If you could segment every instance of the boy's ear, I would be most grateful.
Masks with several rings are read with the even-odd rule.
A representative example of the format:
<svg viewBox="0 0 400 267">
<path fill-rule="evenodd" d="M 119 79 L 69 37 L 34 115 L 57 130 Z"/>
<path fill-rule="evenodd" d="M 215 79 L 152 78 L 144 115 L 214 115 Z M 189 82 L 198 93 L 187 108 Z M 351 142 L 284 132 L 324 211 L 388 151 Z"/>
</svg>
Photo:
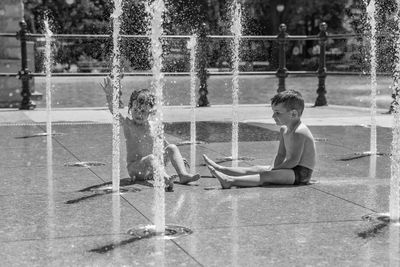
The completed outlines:
<svg viewBox="0 0 400 267">
<path fill-rule="evenodd" d="M 290 114 L 291 114 L 292 119 L 293 118 L 297 118 L 299 115 L 297 110 L 293 109 Z"/>
</svg>

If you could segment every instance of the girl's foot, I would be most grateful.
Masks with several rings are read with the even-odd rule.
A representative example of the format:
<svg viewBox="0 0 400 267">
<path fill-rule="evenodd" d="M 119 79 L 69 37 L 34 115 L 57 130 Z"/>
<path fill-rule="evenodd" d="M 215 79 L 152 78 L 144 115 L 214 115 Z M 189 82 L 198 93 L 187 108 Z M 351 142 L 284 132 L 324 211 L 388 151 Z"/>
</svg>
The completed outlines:
<svg viewBox="0 0 400 267">
<path fill-rule="evenodd" d="M 189 174 L 182 174 L 178 177 L 180 178 L 179 181 L 180 184 L 187 184 L 191 182 L 199 180 L 201 176 L 198 174 L 193 175 Z"/>
<path fill-rule="evenodd" d="M 164 177 L 165 183 L 165 191 L 168 192 L 173 192 L 174 183 L 173 183 L 176 178 L 177 177 L 173 175 L 170 177 Z"/>
<path fill-rule="evenodd" d="M 220 172 L 219 172 L 213 168 L 214 167 L 209 166 L 210 171 L 212 175 L 218 179 L 223 189 L 230 189 L 232 185 L 233 181 L 230 177 Z"/>
</svg>

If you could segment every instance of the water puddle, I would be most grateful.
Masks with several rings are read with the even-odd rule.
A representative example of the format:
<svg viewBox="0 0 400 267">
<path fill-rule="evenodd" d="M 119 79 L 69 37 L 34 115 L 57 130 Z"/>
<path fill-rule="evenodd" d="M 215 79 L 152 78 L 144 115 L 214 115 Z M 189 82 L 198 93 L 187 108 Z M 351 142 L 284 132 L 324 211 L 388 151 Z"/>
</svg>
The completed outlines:
<svg viewBox="0 0 400 267">
<path fill-rule="evenodd" d="M 102 166 L 106 165 L 105 163 L 93 161 L 85 161 L 81 162 L 73 162 L 65 163 L 64 166 L 69 167 L 81 167 L 88 168 L 96 166 Z"/>
<path fill-rule="evenodd" d="M 24 139 L 29 138 L 40 137 L 44 137 L 49 135 L 48 133 L 38 133 L 36 134 L 29 135 L 23 136 L 15 137 L 15 139 Z M 54 133 L 54 132 L 50 135 L 52 136 L 61 136 L 65 134 L 61 133 Z"/>
<path fill-rule="evenodd" d="M 214 143 L 219 142 L 232 142 L 232 125 L 230 122 L 226 122 L 196 121 L 196 142 Z M 238 123 L 239 132 L 238 141 L 243 142 L 270 141 L 279 141 L 279 131 L 275 131 L 257 126 L 244 123 Z M 172 123 L 165 123 L 164 132 L 184 140 L 190 140 L 191 131 L 190 128 L 190 122 L 176 122 Z"/>
<path fill-rule="evenodd" d="M 346 155 L 343 157 L 336 160 L 340 161 L 348 161 L 362 158 L 367 157 L 372 155 L 373 154 L 369 151 L 365 151 L 367 152 L 356 152 L 352 154 Z M 392 154 L 380 152 L 377 152 L 376 155 L 379 156 L 389 156 Z"/>
<path fill-rule="evenodd" d="M 364 239 L 371 238 L 375 237 L 384 233 L 384 232 L 387 228 L 385 227 L 389 226 L 390 222 L 390 218 L 388 214 L 369 214 L 362 216 L 362 220 L 369 222 L 370 224 L 367 228 L 357 233 L 357 236 L 362 238 Z"/>
</svg>

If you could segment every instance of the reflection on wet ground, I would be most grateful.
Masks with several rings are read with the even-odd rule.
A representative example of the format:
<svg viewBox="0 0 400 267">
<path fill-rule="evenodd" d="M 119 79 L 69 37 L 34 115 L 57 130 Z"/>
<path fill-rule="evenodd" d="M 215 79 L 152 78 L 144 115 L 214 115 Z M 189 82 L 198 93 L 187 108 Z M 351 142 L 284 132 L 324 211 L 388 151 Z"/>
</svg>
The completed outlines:
<svg viewBox="0 0 400 267">
<path fill-rule="evenodd" d="M 133 266 L 163 266 L 154 263 L 158 255 L 165 255 L 165 266 L 177 266 L 181 264 L 192 266 L 249 266 L 342 265 L 354 265 L 367 266 L 377 262 L 385 266 L 397 266 L 399 251 L 399 229 L 384 221 L 364 221 L 362 215 L 387 211 L 390 166 L 389 161 L 391 129 L 378 128 L 378 150 L 385 154 L 378 158 L 377 178 L 366 177 L 370 156 L 351 161 L 338 161 L 341 156 L 368 150 L 369 131 L 365 127 L 319 126 L 310 127 L 318 142 L 319 162 L 313 179 L 319 181 L 306 186 L 271 186 L 222 190 L 216 179 L 202 179 L 210 174 L 206 167 L 197 168 L 202 177 L 195 186 L 183 186 L 176 183 L 175 191 L 166 195 L 166 223 L 182 225 L 191 229 L 192 233 L 173 240 L 165 240 L 165 246 L 159 251 L 154 248 L 161 242 L 155 234 L 129 235 L 128 230 L 147 223 L 153 224 L 154 192 L 150 184 L 133 184 L 127 174 L 123 174 L 120 185 L 122 194 L 116 197 L 122 204 L 114 205 L 115 194 L 111 194 L 110 167 L 66 168 L 64 162 L 82 162 L 81 159 L 94 159 L 108 163 L 111 156 L 111 125 L 72 125 L 55 127 L 67 135 L 54 137 L 53 180 L 46 180 L 44 159 L 39 157 L 46 143 L 38 144 L 41 139 L 13 137 L 33 135 L 36 129 L 14 127 L 2 128 L 0 132 L 0 142 L 7 147 L 1 155 L 7 166 L 0 166 L 0 174 L 7 178 L 1 179 L 2 216 L 0 220 L 1 242 L 0 258 L 4 259 L 4 265 L 45 266 Z M 265 155 L 276 151 L 277 139 L 279 133 L 273 130 L 242 123 L 239 138 L 242 143 L 241 151 L 252 157 L 245 158 L 243 164 L 260 164 L 266 159 Z M 196 165 L 202 164 L 201 153 L 208 153 L 216 160 L 227 160 L 224 153 L 230 149 L 231 127 L 230 122 L 197 122 L 199 146 Z M 166 132 L 180 140 L 189 140 L 190 123 L 172 123 L 166 125 Z M 180 149 L 186 158 L 189 154 L 189 146 L 182 145 Z M 36 160 L 35 167 L 25 164 Z M 267 142 L 251 143 L 262 140 Z"/>
<path fill-rule="evenodd" d="M 201 122 L 196 122 L 196 140 L 199 141 L 208 143 L 227 142 L 231 142 L 232 136 L 232 123 L 228 122 L 219 122 L 203 121 Z M 256 126 L 243 123 L 239 123 L 239 142 L 262 141 L 279 141 L 279 132 Z M 181 138 L 183 140 L 190 140 L 190 122 L 175 122 L 173 123 L 165 123 L 165 128 L 164 126 L 165 133 Z"/>
</svg>

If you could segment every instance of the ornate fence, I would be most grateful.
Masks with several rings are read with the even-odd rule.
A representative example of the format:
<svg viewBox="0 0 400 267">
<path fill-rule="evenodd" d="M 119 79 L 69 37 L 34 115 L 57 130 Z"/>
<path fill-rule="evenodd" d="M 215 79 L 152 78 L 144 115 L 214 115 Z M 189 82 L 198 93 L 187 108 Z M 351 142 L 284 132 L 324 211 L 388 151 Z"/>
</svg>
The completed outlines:
<svg viewBox="0 0 400 267">
<path fill-rule="evenodd" d="M 252 71 L 240 72 L 240 75 L 275 75 L 278 79 L 278 92 L 286 90 L 285 81 L 289 74 L 304 75 L 312 75 L 318 78 L 317 99 L 316 97 L 315 106 L 322 106 L 327 105 L 325 80 L 328 74 L 355 74 L 347 72 L 328 72 L 326 66 L 326 46 L 328 39 L 338 39 L 361 38 L 361 35 L 351 34 L 335 34 L 329 35 L 327 32 L 327 27 L 326 23 L 320 23 L 320 34 L 309 36 L 300 36 L 288 35 L 286 24 L 281 24 L 279 28 L 279 34 L 276 36 L 242 36 L 242 40 L 265 40 L 275 42 L 278 46 L 278 67 L 276 71 Z M 0 37 L 16 38 L 20 41 L 21 47 L 21 70 L 17 73 L 0 73 L 0 76 L 11 77 L 16 77 L 21 80 L 22 88 L 21 94 L 22 98 L 20 109 L 35 109 L 35 104 L 31 98 L 31 88 L 29 88 L 29 80 L 36 76 L 45 76 L 45 73 L 35 73 L 28 69 L 27 46 L 27 41 L 33 41 L 45 37 L 43 34 L 37 34 L 27 33 L 26 22 L 20 21 L 20 31 L 15 34 L 7 33 L 0 33 Z M 311 41 L 309 40 L 318 42 L 319 46 L 318 69 L 314 71 L 289 71 L 286 66 L 287 48 L 288 42 L 295 41 Z M 198 77 L 200 81 L 198 106 L 208 106 L 209 102 L 207 98 L 207 77 L 210 75 L 229 75 L 233 73 L 229 71 L 211 71 L 207 69 L 206 62 L 200 61 L 198 72 Z M 67 39 L 110 39 L 112 35 L 105 35 L 95 34 L 91 35 L 85 34 L 54 34 L 53 38 L 60 40 Z M 228 36 L 208 35 L 203 31 L 199 36 L 199 44 L 207 44 L 207 40 L 214 39 L 229 39 L 234 36 Z M 104 76 L 108 73 L 54 73 L 53 76 Z M 125 72 L 124 76 L 147 76 L 152 75 L 150 72 Z M 189 72 L 165 72 L 165 76 L 176 76 L 189 75 Z M 180 36 L 164 35 L 163 38 L 168 39 L 187 39 L 191 36 L 184 35 Z M 148 38 L 147 36 L 141 35 L 121 35 L 121 39 L 128 38 Z M 207 45 L 199 45 L 197 49 L 207 49 Z"/>
</svg>

